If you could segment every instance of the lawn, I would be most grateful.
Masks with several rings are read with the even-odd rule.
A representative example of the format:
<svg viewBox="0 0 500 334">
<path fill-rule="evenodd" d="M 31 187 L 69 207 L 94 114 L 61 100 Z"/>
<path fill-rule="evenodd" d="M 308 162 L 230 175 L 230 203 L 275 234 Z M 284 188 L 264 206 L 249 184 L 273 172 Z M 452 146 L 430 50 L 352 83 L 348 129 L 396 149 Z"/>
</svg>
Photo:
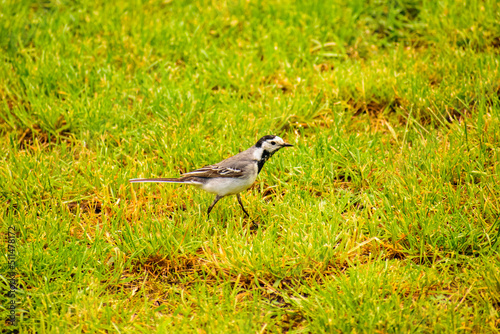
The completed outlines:
<svg viewBox="0 0 500 334">
<path fill-rule="evenodd" d="M 0 221 L 3 255 L 0 264 L 0 328 L 6 333 L 452 333 L 500 333 L 500 5 L 496 0 L 472 1 L 459 0 L 205 1 L 201 0 L 97 1 L 78 0 L 14 1 L 0 1 Z M 234 196 L 222 199 L 207 219 L 206 210 L 214 197 L 193 187 L 169 184 L 129 184 L 128 179 L 140 177 L 173 177 L 239 153 L 267 134 L 277 134 L 295 146 L 276 153 L 264 167 L 253 187 L 241 194 L 251 219 L 245 217 Z"/>
</svg>

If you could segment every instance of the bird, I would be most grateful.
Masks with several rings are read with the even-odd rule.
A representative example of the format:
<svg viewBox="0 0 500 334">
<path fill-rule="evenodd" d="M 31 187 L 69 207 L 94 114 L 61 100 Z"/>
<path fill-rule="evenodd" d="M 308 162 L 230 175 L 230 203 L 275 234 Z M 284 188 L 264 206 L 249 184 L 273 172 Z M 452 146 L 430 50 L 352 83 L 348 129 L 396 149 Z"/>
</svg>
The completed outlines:
<svg viewBox="0 0 500 334">
<path fill-rule="evenodd" d="M 242 202 L 240 193 L 250 187 L 255 181 L 267 160 L 275 153 L 282 148 L 287 147 L 292 147 L 293 145 L 284 141 L 283 139 L 275 135 L 266 135 L 259 139 L 256 144 L 249 148 L 216 164 L 208 165 L 190 172 L 184 173 L 178 178 L 146 178 L 130 179 L 129 182 L 134 183 L 154 182 L 155 183 L 173 183 L 193 185 L 205 191 L 217 195 L 207 211 L 207 220 L 213 208 L 219 200 L 226 196 L 236 195 L 238 202 L 246 216 L 250 217 Z"/>
</svg>

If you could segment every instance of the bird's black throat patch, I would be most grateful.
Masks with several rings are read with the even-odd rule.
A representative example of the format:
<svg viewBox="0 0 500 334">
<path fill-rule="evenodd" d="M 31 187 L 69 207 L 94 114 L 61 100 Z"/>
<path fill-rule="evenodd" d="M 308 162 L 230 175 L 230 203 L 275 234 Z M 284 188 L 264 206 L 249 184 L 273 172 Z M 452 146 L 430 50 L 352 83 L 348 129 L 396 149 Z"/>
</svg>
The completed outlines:
<svg viewBox="0 0 500 334">
<path fill-rule="evenodd" d="M 258 172 L 259 174 L 264 165 L 267 160 L 272 156 L 274 152 L 271 153 L 271 152 L 264 150 L 263 151 L 261 158 L 257 163 L 258 167 Z"/>
</svg>

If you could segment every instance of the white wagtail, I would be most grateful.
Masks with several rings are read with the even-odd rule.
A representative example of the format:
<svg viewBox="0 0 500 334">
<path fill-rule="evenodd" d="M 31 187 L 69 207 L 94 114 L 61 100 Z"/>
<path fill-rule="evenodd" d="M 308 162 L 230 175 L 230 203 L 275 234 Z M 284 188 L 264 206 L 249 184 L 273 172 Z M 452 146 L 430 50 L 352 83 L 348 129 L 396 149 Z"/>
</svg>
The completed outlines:
<svg viewBox="0 0 500 334">
<path fill-rule="evenodd" d="M 216 194 L 215 199 L 208 209 L 208 217 L 215 204 L 223 197 L 236 194 L 239 203 L 245 214 L 249 216 L 242 203 L 240 193 L 248 188 L 253 184 L 266 161 L 276 152 L 284 147 L 289 147 L 293 146 L 277 136 L 273 135 L 267 135 L 258 140 L 256 144 L 248 149 L 234 156 L 228 158 L 217 164 L 206 166 L 191 172 L 185 173 L 178 178 L 162 178 L 134 179 L 128 180 L 133 183 L 138 182 L 159 182 L 189 184 L 194 185 L 210 193 Z"/>
</svg>

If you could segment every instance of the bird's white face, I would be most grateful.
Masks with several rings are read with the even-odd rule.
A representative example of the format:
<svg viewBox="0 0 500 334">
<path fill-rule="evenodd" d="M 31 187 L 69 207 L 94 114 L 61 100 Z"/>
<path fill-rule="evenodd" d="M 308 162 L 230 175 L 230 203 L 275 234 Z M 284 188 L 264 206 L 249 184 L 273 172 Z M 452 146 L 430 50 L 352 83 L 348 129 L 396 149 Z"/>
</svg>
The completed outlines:
<svg viewBox="0 0 500 334">
<path fill-rule="evenodd" d="M 271 139 L 267 139 L 267 140 L 263 142 L 261 147 L 266 151 L 270 152 L 271 153 L 276 151 L 287 145 L 282 138 L 281 138 L 277 136 Z"/>
</svg>

